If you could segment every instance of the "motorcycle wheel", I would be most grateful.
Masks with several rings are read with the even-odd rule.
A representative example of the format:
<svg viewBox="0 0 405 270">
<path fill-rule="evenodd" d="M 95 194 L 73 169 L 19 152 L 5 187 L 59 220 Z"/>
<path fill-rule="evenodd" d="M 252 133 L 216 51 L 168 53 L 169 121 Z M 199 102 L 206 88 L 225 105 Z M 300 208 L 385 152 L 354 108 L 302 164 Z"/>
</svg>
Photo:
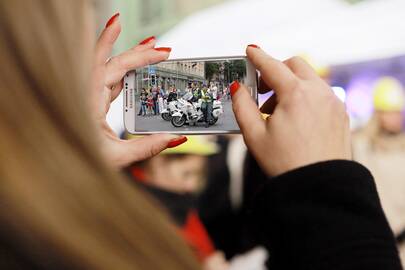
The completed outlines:
<svg viewBox="0 0 405 270">
<path fill-rule="evenodd" d="M 213 116 L 212 114 L 211 119 L 209 122 L 210 126 L 211 125 L 217 124 L 216 123 L 218 120 L 218 118 Z"/>
<path fill-rule="evenodd" d="M 171 122 L 174 127 L 181 127 L 186 123 L 186 119 L 185 117 L 175 116 L 173 118 L 172 116 Z"/>
<path fill-rule="evenodd" d="M 162 113 L 161 115 L 164 120 L 167 121 L 171 121 L 172 119 L 171 115 L 169 114 L 171 113 Z"/>
</svg>

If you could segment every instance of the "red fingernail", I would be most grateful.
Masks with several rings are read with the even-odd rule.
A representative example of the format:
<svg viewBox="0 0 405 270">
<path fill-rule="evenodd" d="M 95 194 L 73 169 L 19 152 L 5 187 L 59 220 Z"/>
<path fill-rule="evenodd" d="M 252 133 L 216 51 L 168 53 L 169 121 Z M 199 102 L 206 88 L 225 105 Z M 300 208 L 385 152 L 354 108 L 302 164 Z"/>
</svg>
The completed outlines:
<svg viewBox="0 0 405 270">
<path fill-rule="evenodd" d="M 248 47 L 257 48 L 261 48 L 257 45 L 253 44 L 249 44 Z"/>
<path fill-rule="evenodd" d="M 139 45 L 144 45 L 155 39 L 155 36 L 150 36 L 152 37 L 149 37 L 140 42 Z"/>
<path fill-rule="evenodd" d="M 178 139 L 175 139 L 169 142 L 167 146 L 167 148 L 173 148 L 178 146 L 184 143 L 188 140 L 187 137 L 184 136 Z"/>
<path fill-rule="evenodd" d="M 157 47 L 159 48 L 154 48 L 154 50 L 158 51 L 169 52 L 170 53 L 172 49 L 169 47 Z"/>
<path fill-rule="evenodd" d="M 235 96 L 234 95 L 240 87 L 240 85 L 238 81 L 234 81 L 230 86 L 230 90 L 231 96 Z"/>
<path fill-rule="evenodd" d="M 117 13 L 111 17 L 106 24 L 105 28 L 106 26 L 106 28 L 113 24 L 120 15 L 120 13 Z"/>
</svg>

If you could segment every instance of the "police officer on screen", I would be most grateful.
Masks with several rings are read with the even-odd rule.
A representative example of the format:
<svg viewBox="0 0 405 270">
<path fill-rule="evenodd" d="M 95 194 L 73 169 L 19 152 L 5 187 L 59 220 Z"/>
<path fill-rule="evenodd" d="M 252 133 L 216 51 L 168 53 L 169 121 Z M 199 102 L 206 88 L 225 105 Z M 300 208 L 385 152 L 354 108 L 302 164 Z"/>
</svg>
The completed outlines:
<svg viewBox="0 0 405 270">
<path fill-rule="evenodd" d="M 198 87 L 198 85 L 197 87 L 194 83 L 192 86 L 192 91 L 193 97 L 192 102 L 198 102 L 198 101 L 201 97 L 201 92 Z"/>
<path fill-rule="evenodd" d="M 177 100 L 178 97 L 176 89 L 173 87 L 171 87 L 170 92 L 167 99 L 167 102 L 169 102 Z"/>
<path fill-rule="evenodd" d="M 209 127 L 209 123 L 212 121 L 213 101 L 213 95 L 209 88 L 208 89 L 205 85 L 201 91 L 202 106 L 201 107 L 204 114 L 205 126 L 207 128 Z"/>
</svg>

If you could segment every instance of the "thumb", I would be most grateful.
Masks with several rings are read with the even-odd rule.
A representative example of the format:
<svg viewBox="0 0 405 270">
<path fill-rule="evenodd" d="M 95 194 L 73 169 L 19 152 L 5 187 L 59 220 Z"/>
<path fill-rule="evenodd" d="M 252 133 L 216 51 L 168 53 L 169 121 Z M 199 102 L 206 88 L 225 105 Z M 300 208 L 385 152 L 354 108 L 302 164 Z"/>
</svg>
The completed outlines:
<svg viewBox="0 0 405 270">
<path fill-rule="evenodd" d="M 131 160 L 128 160 L 128 164 L 150 158 L 158 154 L 167 148 L 172 148 L 184 143 L 187 141 L 187 137 L 169 134 L 156 134 L 154 135 L 147 136 L 137 139 L 129 140 L 127 145 L 128 149 L 131 154 L 129 155 Z"/>
<path fill-rule="evenodd" d="M 265 133 L 266 126 L 261 113 L 258 106 L 249 93 L 249 91 L 244 85 L 240 85 L 238 81 L 235 81 L 231 84 L 230 89 L 232 97 L 233 109 L 236 119 L 247 144 L 249 144 L 253 142 L 255 138 Z"/>
</svg>

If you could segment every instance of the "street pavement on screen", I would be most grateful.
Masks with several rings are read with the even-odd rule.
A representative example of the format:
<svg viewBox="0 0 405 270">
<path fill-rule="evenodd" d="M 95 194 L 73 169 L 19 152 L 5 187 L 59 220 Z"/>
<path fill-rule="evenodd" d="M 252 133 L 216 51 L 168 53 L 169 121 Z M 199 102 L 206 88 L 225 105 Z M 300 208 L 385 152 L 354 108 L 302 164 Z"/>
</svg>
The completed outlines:
<svg viewBox="0 0 405 270">
<path fill-rule="evenodd" d="M 135 122 L 136 131 L 140 132 L 145 131 L 178 131 L 176 132 L 202 131 L 206 132 L 213 131 L 226 131 L 230 130 L 234 131 L 239 129 L 232 110 L 232 104 L 230 100 L 222 101 L 224 112 L 219 118 L 216 124 L 205 129 L 205 123 L 203 122 L 199 123 L 195 126 L 191 125 L 185 125 L 181 128 L 177 128 L 172 125 L 170 121 L 164 121 L 160 115 L 154 115 L 140 116 L 136 115 Z"/>
</svg>

